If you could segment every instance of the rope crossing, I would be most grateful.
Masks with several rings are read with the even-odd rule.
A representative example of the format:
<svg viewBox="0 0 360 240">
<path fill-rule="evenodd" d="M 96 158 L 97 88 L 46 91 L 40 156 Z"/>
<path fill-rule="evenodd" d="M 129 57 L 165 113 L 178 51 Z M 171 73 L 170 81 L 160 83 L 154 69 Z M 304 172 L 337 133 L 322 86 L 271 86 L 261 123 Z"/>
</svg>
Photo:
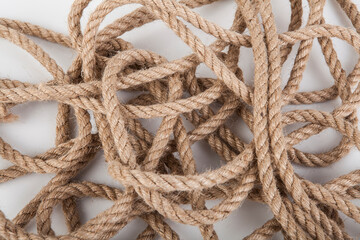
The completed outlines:
<svg viewBox="0 0 360 240">
<path fill-rule="evenodd" d="M 31 54 L 54 77 L 50 82 L 39 84 L 32 84 L 10 79 L 0 79 L 0 124 L 18 120 L 10 109 L 19 104 L 35 101 L 57 101 L 58 105 L 55 147 L 35 157 L 24 155 L 0 138 L 0 156 L 14 165 L 0 171 L 0 184 L 31 173 L 56 173 L 47 185 L 10 221 L 0 210 L 0 239 L 110 239 L 135 218 L 142 218 L 148 226 L 138 233 L 137 240 L 182 238 L 168 225 L 167 220 L 198 227 L 204 239 L 214 240 L 219 238 L 212 224 L 226 218 L 247 199 L 266 204 L 275 216 L 248 235 L 245 239 L 268 239 L 280 231 L 286 239 L 353 239 L 345 229 L 344 220 L 340 212 L 360 224 L 360 208 L 351 201 L 360 198 L 360 170 L 355 170 L 321 185 L 304 179 L 294 172 L 293 164 L 311 167 L 325 167 L 339 161 L 355 147 L 360 150 L 360 133 L 358 129 L 357 108 L 360 103 L 360 60 L 350 73 L 345 73 L 331 39 L 337 38 L 351 45 L 356 53 L 360 54 L 360 14 L 352 0 L 337 0 L 337 5 L 347 16 L 352 28 L 326 24 L 323 15 L 325 0 L 308 0 L 309 15 L 305 17 L 301 0 L 290 0 L 291 17 L 287 32 L 279 33 L 275 23 L 270 0 L 236 0 L 237 8 L 231 28 L 225 29 L 207 20 L 192 10 L 217 0 L 106 0 L 101 2 L 91 14 L 82 32 L 80 23 L 84 10 L 92 0 L 74 0 L 68 18 L 69 35 L 63 35 L 33 24 L 9 19 L 0 19 L 0 36 Z M 185 43 L 192 49 L 193 53 L 180 59 L 169 61 L 154 52 L 134 48 L 131 43 L 122 39 L 121 35 L 154 21 L 162 21 Z M 334 82 L 330 88 L 300 93 L 299 89 L 314 41 L 318 41 Z M 124 190 L 92 182 L 79 182 L 74 178 L 103 149 L 109 175 L 124 186 Z M 301 151 L 293 146 L 329 128 L 336 129 L 342 136 L 341 143 L 328 152 L 313 154 Z M 40 38 L 73 49 L 78 55 L 66 72 L 38 45 L 29 36 Z M 224 163 L 221 167 L 201 173 L 196 172 L 196 161 L 191 146 L 198 141 L 205 141 Z M 81 223 L 76 201 L 84 197 L 108 199 L 114 202 L 111 207 L 85 223 Z M 238 65 L 240 48 L 252 48 L 255 67 L 253 81 L 245 81 L 242 70 Z M 239 137 L 225 124 L 230 117 L 241 118 L 253 133 L 253 139 L 248 143 Z M 56 235 L 52 228 L 51 219 L 53 208 L 61 204 L 68 229 L 67 235 Z M 103 19 L 116 8 L 132 3 L 141 4 L 139 8 L 100 29 Z M 339 97 L 342 103 L 331 112 L 312 110 L 310 104 L 329 101 Z M 206 45 L 194 34 L 184 22 L 216 38 L 212 44 Z M 161 123 L 155 134 L 148 131 L 139 120 L 161 118 Z M 197 77 L 196 70 L 202 62 L 212 70 L 216 78 Z M 117 94 L 120 91 L 141 92 L 125 103 L 118 99 Z M 293 62 L 289 79 L 281 79 L 281 70 L 286 60 Z M 308 109 L 283 112 L 282 108 L 288 105 L 309 105 Z M 297 123 L 305 124 L 288 134 L 284 134 L 283 127 Z M 29 233 L 24 228 L 34 218 L 38 233 Z M 93 114 L 98 132 L 93 133 L 89 113 Z M 205 206 L 207 200 L 219 200 L 218 204 L 209 209 Z M 295 59 L 288 59 L 291 50 L 296 51 Z M 193 125 L 190 131 L 185 127 L 185 120 Z M 76 131 L 70 121 L 75 118 L 77 127 Z M 185 209 L 182 204 L 191 205 L 191 210 Z M 285 87 L 281 87 L 282 80 L 286 82 Z M 298 42 L 300 47 L 292 49 Z"/>
</svg>

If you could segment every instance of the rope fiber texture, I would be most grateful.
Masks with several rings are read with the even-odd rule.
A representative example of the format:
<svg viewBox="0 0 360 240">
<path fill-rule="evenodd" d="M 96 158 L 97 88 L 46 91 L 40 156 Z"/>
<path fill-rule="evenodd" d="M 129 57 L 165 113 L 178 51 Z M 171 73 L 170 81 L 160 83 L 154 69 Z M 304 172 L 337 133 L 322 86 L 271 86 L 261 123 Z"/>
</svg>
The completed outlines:
<svg viewBox="0 0 360 240">
<path fill-rule="evenodd" d="M 287 32 L 278 33 L 270 0 L 236 0 L 237 8 L 231 28 L 225 29 L 207 20 L 192 10 L 217 0 L 103 0 L 90 15 L 82 29 L 80 23 L 84 10 L 92 0 L 74 0 L 68 16 L 69 35 L 63 35 L 33 24 L 9 19 L 0 19 L 0 36 L 28 52 L 52 74 L 53 80 L 39 85 L 8 79 L 0 79 L 0 118 L 3 125 L 18 118 L 10 112 L 15 105 L 35 101 L 57 101 L 58 105 L 55 147 L 35 157 L 22 154 L 0 138 L 0 156 L 14 165 L 0 171 L 0 184 L 31 173 L 55 173 L 54 177 L 11 221 L 0 211 L 0 239 L 110 239 L 135 218 L 142 218 L 148 225 L 136 238 L 140 240 L 181 238 L 168 224 L 168 220 L 198 227 L 204 239 L 219 239 L 212 224 L 224 219 L 248 199 L 266 204 L 275 216 L 248 235 L 245 239 L 268 239 L 280 231 L 285 239 L 353 239 L 344 228 L 344 215 L 360 224 L 360 208 L 351 200 L 360 198 L 360 169 L 338 177 L 325 184 L 317 184 L 302 178 L 294 172 L 294 164 L 310 167 L 325 167 L 337 162 L 355 148 L 360 149 L 360 133 L 358 129 L 357 108 L 360 103 L 360 60 L 349 74 L 344 71 L 333 46 L 332 39 L 337 38 L 350 44 L 356 53 L 360 53 L 360 14 L 352 0 L 337 0 L 337 6 L 343 10 L 352 24 L 350 28 L 326 24 L 323 15 L 325 0 L 308 0 L 309 15 L 304 17 L 302 0 L 290 0 L 291 17 Z M 169 61 L 154 52 L 134 48 L 131 43 L 122 39 L 121 35 L 154 21 L 163 21 L 194 53 L 180 59 Z M 331 87 L 316 91 L 300 92 L 299 88 L 315 39 L 319 44 L 334 82 Z M 92 182 L 79 182 L 75 178 L 102 149 L 108 166 L 108 173 L 125 188 L 117 188 Z M 329 128 L 335 129 L 343 136 L 340 144 L 328 152 L 313 154 L 301 151 L 293 146 Z M 40 38 L 73 49 L 78 55 L 66 72 L 41 48 L 29 36 Z M 197 172 L 192 144 L 204 140 L 223 161 L 222 167 L 201 173 Z M 79 198 L 106 198 L 114 203 L 111 207 L 85 223 L 81 223 L 77 206 Z M 252 48 L 255 67 L 253 81 L 245 81 L 242 70 L 238 65 L 240 48 Z M 253 133 L 253 139 L 247 142 L 238 137 L 225 123 L 231 118 L 241 118 Z M 51 219 L 53 208 L 58 205 L 62 207 L 68 229 L 67 235 L 56 235 L 52 228 Z M 133 3 L 140 4 L 139 8 L 108 25 L 100 28 L 105 17 L 116 8 Z M 311 104 L 329 101 L 339 98 L 342 103 L 331 112 L 312 110 Z M 295 54 L 289 79 L 281 79 L 281 70 L 295 44 L 299 44 Z M 188 24 L 216 38 L 212 44 L 206 45 L 189 29 Z M 161 123 L 155 134 L 148 131 L 139 119 L 161 118 Z M 197 77 L 196 71 L 202 62 L 212 70 L 216 78 Z M 129 102 L 118 99 L 118 90 L 136 93 Z M 309 109 L 283 111 L 283 107 L 290 105 L 308 105 Z M 282 130 L 286 125 L 302 123 L 301 127 L 287 134 Z M 37 233 L 26 232 L 25 228 L 33 218 L 36 222 Z M 209 209 L 205 206 L 207 200 L 218 200 L 218 204 Z M 91 114 L 98 132 L 92 132 Z M 184 204 L 190 205 L 191 209 L 184 208 Z M 191 122 L 192 128 L 184 127 Z M 71 122 L 76 119 L 76 128 Z"/>
</svg>

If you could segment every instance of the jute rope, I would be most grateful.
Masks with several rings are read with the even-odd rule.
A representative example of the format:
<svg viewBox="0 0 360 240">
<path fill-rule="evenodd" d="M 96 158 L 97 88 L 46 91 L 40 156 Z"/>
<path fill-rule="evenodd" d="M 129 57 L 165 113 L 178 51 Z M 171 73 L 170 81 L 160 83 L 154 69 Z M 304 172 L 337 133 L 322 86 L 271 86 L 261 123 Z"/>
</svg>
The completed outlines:
<svg viewBox="0 0 360 240">
<path fill-rule="evenodd" d="M 0 119 L 3 125 L 18 118 L 10 112 L 12 107 L 29 101 L 55 101 L 59 102 L 56 131 L 56 146 L 44 153 L 34 157 L 24 155 L 0 138 L 0 156 L 14 164 L 0 171 L 0 184 L 30 173 L 56 173 L 55 177 L 10 221 L 0 210 L 0 239 L 110 239 L 135 218 L 142 218 L 148 225 L 136 238 L 140 240 L 154 239 L 158 236 L 164 239 L 178 239 L 182 238 L 167 224 L 166 219 L 198 227 L 204 239 L 219 239 L 212 224 L 225 218 L 247 199 L 264 203 L 271 209 L 274 217 L 251 233 L 246 239 L 268 239 L 280 230 L 285 239 L 353 239 L 346 231 L 339 211 L 360 224 L 360 208 L 351 201 L 360 198 L 360 170 L 356 170 L 322 185 L 303 179 L 294 172 L 293 164 L 311 167 L 325 167 L 343 158 L 354 146 L 360 150 L 360 137 L 356 109 L 360 102 L 360 60 L 349 75 L 343 69 L 331 40 L 337 38 L 349 44 L 360 54 L 360 14 L 352 0 L 336 0 L 353 25 L 352 29 L 326 24 L 323 15 L 325 0 L 308 0 L 309 14 L 305 25 L 301 0 L 290 0 L 291 17 L 287 32 L 279 33 L 276 28 L 270 0 L 237 0 L 237 8 L 231 28 L 225 29 L 205 19 L 190 9 L 212 3 L 217 0 L 109 0 L 101 2 L 91 14 L 82 32 L 80 23 L 83 11 L 92 0 L 75 0 L 68 17 L 69 37 L 32 24 L 8 19 L 0 19 L 0 36 L 15 44 L 29 53 L 50 72 L 54 79 L 44 84 L 33 84 L 7 79 L 0 79 Z M 156 20 L 162 21 L 192 49 L 193 54 L 170 62 L 154 52 L 135 48 L 120 37 L 125 33 Z M 315 38 L 320 45 L 325 61 L 334 80 L 333 86 L 318 91 L 298 92 Z M 80 182 L 73 180 L 100 150 L 104 151 L 109 174 L 124 186 L 125 190 L 91 182 Z M 295 145 L 328 128 L 333 128 L 344 136 L 338 146 L 325 153 L 312 154 L 300 151 Z M 79 54 L 66 72 L 28 36 L 33 36 L 74 49 Z M 206 141 L 214 152 L 226 162 L 220 168 L 200 173 L 196 172 L 196 162 L 191 146 L 198 141 Z M 102 198 L 114 201 L 112 206 L 84 224 L 80 223 L 77 200 L 84 197 Z M 245 83 L 242 71 L 238 64 L 241 47 L 253 49 L 255 68 L 252 84 Z M 289 105 L 307 105 L 328 101 L 339 97 L 342 103 L 331 112 L 308 109 L 283 112 L 283 107 Z M 253 133 L 251 142 L 244 142 L 227 127 L 226 122 L 231 117 L 241 118 Z M 51 226 L 51 215 L 54 207 L 61 203 L 68 229 L 68 235 L 56 236 Z M 136 2 L 140 7 L 101 29 L 100 25 L 108 14 L 118 7 Z M 295 43 L 299 45 L 286 86 L 282 89 L 280 72 Z M 218 39 L 207 46 L 186 26 L 185 22 Z M 138 119 L 162 118 L 156 134 L 150 133 Z M 195 74 L 200 63 L 206 64 L 218 78 L 201 78 Z M 141 93 L 124 103 L 116 97 L 118 90 Z M 27 233 L 24 227 L 35 217 L 38 234 Z M 285 135 L 283 129 L 287 124 L 304 123 L 301 127 Z M 90 112 L 94 115 L 98 133 L 92 133 Z M 208 210 L 206 200 L 220 200 L 218 204 Z M 192 131 L 185 128 L 185 119 L 193 125 Z M 183 204 L 191 204 L 192 210 L 184 209 Z M 76 131 L 70 120 L 76 117 Z"/>
</svg>

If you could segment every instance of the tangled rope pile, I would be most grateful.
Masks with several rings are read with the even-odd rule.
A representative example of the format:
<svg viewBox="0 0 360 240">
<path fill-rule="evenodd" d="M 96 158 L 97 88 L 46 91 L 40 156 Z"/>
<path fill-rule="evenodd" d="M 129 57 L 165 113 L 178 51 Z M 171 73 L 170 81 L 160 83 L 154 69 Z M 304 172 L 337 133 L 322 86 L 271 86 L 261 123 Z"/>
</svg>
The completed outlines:
<svg viewBox="0 0 360 240">
<path fill-rule="evenodd" d="M 180 223 L 198 226 L 204 239 L 219 239 L 212 224 L 225 218 L 247 199 L 267 204 L 275 216 L 253 232 L 246 239 L 268 239 L 280 230 L 286 239 L 351 239 L 345 228 L 339 211 L 360 223 L 360 208 L 351 201 L 360 198 L 360 169 L 321 185 L 304 179 L 294 172 L 293 163 L 311 167 L 329 165 L 341 159 L 355 146 L 360 150 L 360 135 L 357 125 L 356 109 L 360 102 L 360 60 L 349 75 L 344 72 L 330 38 L 338 38 L 350 44 L 356 52 L 360 52 L 360 16 L 355 4 L 348 0 L 336 0 L 353 25 L 353 29 L 325 24 L 323 16 L 324 0 L 308 0 L 310 11 L 306 25 L 302 27 L 303 12 L 301 0 L 290 0 L 292 12 L 288 32 L 278 34 L 269 0 L 237 0 L 237 8 L 231 29 L 227 30 L 205 19 L 190 9 L 214 2 L 214 0 L 104 0 L 90 16 L 83 32 L 79 24 L 83 12 L 91 0 L 75 0 L 68 17 L 69 37 L 28 23 L 6 19 L 0 19 L 0 35 L 28 52 L 52 74 L 53 79 L 45 84 L 28 84 L 16 80 L 0 79 L 0 116 L 2 122 L 15 121 L 16 117 L 10 112 L 13 106 L 31 101 L 59 101 L 56 132 L 56 146 L 44 153 L 35 157 L 25 156 L 0 138 L 0 156 L 14 164 L 0 171 L 0 183 L 6 182 L 29 173 L 56 173 L 55 177 L 24 207 L 12 221 L 0 213 L 0 239 L 109 239 L 138 216 L 149 225 L 136 237 L 141 240 L 157 238 L 174 239 L 180 238 L 165 220 L 169 219 Z M 193 54 L 170 62 L 153 52 L 134 48 L 121 37 L 124 33 L 160 19 L 192 49 Z M 298 91 L 315 38 L 319 42 L 326 62 L 334 80 L 334 86 L 322 90 L 306 92 Z M 123 190 L 91 182 L 78 182 L 74 179 L 102 148 L 104 153 L 110 175 L 126 188 Z M 344 135 L 340 144 L 330 151 L 313 155 L 299 150 L 293 146 L 328 128 L 332 128 Z M 26 35 L 38 37 L 74 49 L 79 54 L 65 73 L 55 61 Z M 205 140 L 226 163 L 217 169 L 198 174 L 191 146 L 199 140 Z M 81 225 L 76 200 L 83 197 L 104 198 L 113 201 L 112 207 Z M 239 66 L 239 52 L 241 47 L 252 48 L 255 66 L 253 85 L 246 84 Z M 331 112 L 307 109 L 282 112 L 282 108 L 287 105 L 310 104 L 328 101 L 340 97 L 341 105 Z M 254 135 L 251 143 L 243 141 L 224 124 L 232 116 L 243 119 Z M 51 227 L 51 216 L 54 206 L 62 205 L 69 234 L 56 237 Z M 139 8 L 101 29 L 99 27 L 105 17 L 116 8 L 131 3 L 141 4 Z M 300 42 L 290 75 L 285 87 L 281 88 L 280 72 L 294 45 Z M 185 25 L 184 21 L 218 39 L 208 47 Z M 138 119 L 163 118 L 155 135 L 146 130 Z M 217 79 L 197 77 L 195 73 L 200 63 L 205 63 L 216 75 Z M 117 97 L 118 90 L 142 92 L 128 102 L 121 102 Z M 28 233 L 24 228 L 32 218 L 36 218 L 37 234 Z M 284 126 L 296 123 L 307 123 L 287 135 L 283 133 Z M 74 113 L 77 124 L 77 135 L 72 137 L 73 128 L 70 121 Z M 207 200 L 222 200 L 209 210 L 205 204 Z M 90 117 L 92 111 L 98 132 L 93 134 Z M 195 127 L 190 131 L 184 127 L 184 117 Z M 183 209 L 183 204 L 191 204 L 192 210 Z"/>
</svg>

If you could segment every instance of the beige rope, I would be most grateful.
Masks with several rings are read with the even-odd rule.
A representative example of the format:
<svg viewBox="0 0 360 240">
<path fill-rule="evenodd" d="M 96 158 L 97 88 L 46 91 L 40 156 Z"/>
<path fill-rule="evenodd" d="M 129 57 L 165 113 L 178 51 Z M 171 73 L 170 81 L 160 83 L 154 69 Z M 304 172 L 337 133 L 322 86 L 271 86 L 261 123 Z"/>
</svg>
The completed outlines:
<svg viewBox="0 0 360 240">
<path fill-rule="evenodd" d="M 0 239 L 110 239 L 135 218 L 140 217 L 148 225 L 136 238 L 140 240 L 154 239 L 158 236 L 164 239 L 182 239 L 165 220 L 170 220 L 199 227 L 203 239 L 219 239 L 212 224 L 225 218 L 247 199 L 267 204 L 275 216 L 257 229 L 250 230 L 246 239 L 268 239 L 280 230 L 285 239 L 353 239 L 346 231 L 340 212 L 360 224 L 360 207 L 351 201 L 360 198 L 360 170 L 355 170 L 321 185 L 302 178 L 294 172 L 293 163 L 309 167 L 324 167 L 339 161 L 355 147 L 360 151 L 360 133 L 357 126 L 357 107 L 360 103 L 360 60 L 351 73 L 345 73 L 331 39 L 336 37 L 354 47 L 354 53 L 360 54 L 360 14 L 352 0 L 336 0 L 352 24 L 352 29 L 326 24 L 323 15 L 325 0 L 308 0 L 309 15 L 305 24 L 301 0 L 290 0 L 291 17 L 287 32 L 279 33 L 275 23 L 270 0 L 236 0 L 237 8 L 231 28 L 225 29 L 207 20 L 190 9 L 213 3 L 217 0 L 103 0 L 91 14 L 83 32 L 80 23 L 84 10 L 92 0 L 75 0 L 68 16 L 69 34 L 66 36 L 29 23 L 7 19 L 0 19 L 0 36 L 28 52 L 52 75 L 53 80 L 42 84 L 31 84 L 9 79 L 0 79 L 0 121 L 4 124 L 18 119 L 10 110 L 16 105 L 33 101 L 55 101 L 59 103 L 56 131 L 56 146 L 44 153 L 34 157 L 23 154 L 0 138 L 0 156 L 14 165 L 0 171 L 0 184 L 30 173 L 56 173 L 55 177 L 10 221 L 0 210 Z M 193 54 L 171 61 L 150 51 L 136 48 L 121 38 L 123 34 L 156 20 L 163 21 L 178 37 L 192 49 Z M 315 38 L 319 42 L 325 61 L 334 80 L 333 86 L 318 91 L 298 92 Z M 110 175 L 124 186 L 124 190 L 91 182 L 79 182 L 74 179 L 102 148 Z M 343 135 L 342 141 L 329 152 L 313 154 L 301 151 L 293 146 L 331 127 Z M 73 49 L 78 55 L 66 72 L 40 47 L 27 36 L 37 37 Z M 224 164 L 218 168 L 198 174 L 192 144 L 202 140 L 206 141 L 214 152 L 222 158 Z M 76 200 L 83 197 L 102 198 L 113 201 L 113 206 L 85 223 L 81 223 Z M 251 48 L 254 56 L 255 70 L 251 86 L 244 79 L 242 70 L 238 65 L 241 48 Z M 226 124 L 227 119 L 240 117 L 254 134 L 250 143 L 236 136 Z M 54 206 L 62 205 L 68 231 L 66 235 L 56 235 L 51 226 L 51 216 Z M 140 7 L 103 28 L 99 28 L 106 16 L 116 8 L 136 2 Z M 293 47 L 300 42 L 286 86 L 281 88 L 281 70 Z M 330 101 L 339 97 L 342 104 L 331 112 L 312 110 L 310 104 Z M 207 47 L 183 21 L 217 38 Z M 140 123 L 141 119 L 162 118 L 160 126 L 154 135 Z M 200 63 L 206 64 L 215 74 L 216 78 L 199 78 L 195 73 Z M 116 97 L 119 90 L 142 93 L 127 102 L 122 102 Z M 284 105 L 309 105 L 308 109 L 282 112 Z M 286 135 L 282 132 L 285 126 L 297 123 L 307 124 Z M 34 218 L 36 222 L 37 234 L 29 233 L 24 228 Z M 98 132 L 93 134 L 89 111 L 93 112 Z M 210 209 L 206 207 L 206 200 L 222 200 Z M 70 123 L 74 114 L 77 124 L 77 134 Z M 194 126 L 190 131 L 185 126 L 185 119 Z M 182 204 L 189 204 L 192 210 L 183 208 Z"/>
</svg>

